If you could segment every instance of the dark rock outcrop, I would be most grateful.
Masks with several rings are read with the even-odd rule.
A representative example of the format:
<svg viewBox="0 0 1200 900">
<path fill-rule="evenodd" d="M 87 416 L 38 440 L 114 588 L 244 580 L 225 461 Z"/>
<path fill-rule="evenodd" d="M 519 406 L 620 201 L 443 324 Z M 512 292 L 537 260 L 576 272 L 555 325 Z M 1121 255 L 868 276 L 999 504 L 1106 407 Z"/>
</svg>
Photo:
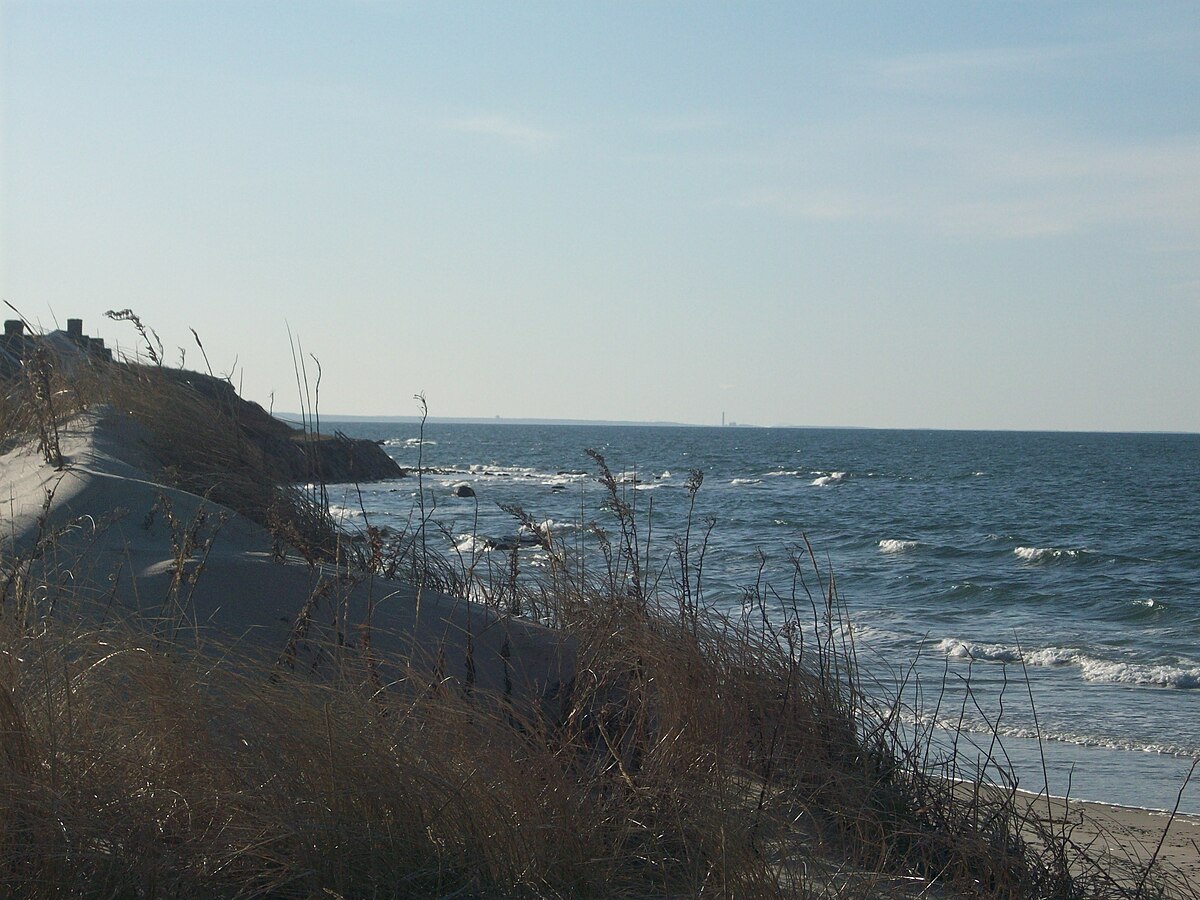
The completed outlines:
<svg viewBox="0 0 1200 900">
<path fill-rule="evenodd" d="M 266 460 L 282 474 L 282 480 L 301 482 L 347 483 L 385 480 L 405 477 L 408 473 L 393 460 L 382 447 L 372 440 L 351 438 L 339 432 L 329 435 L 306 432 L 273 417 L 257 403 L 241 398 L 227 380 L 192 371 L 161 367 L 151 370 L 155 374 L 203 397 L 234 422 L 246 439 L 260 450 Z"/>
<path fill-rule="evenodd" d="M 309 480 L 319 480 L 329 483 L 341 483 L 375 481 L 406 477 L 407 471 L 401 467 L 373 440 L 351 438 L 336 430 L 333 436 L 320 435 L 305 437 L 303 435 L 292 437 L 303 449 L 303 460 L 312 476 Z M 310 477 L 302 476 L 299 480 Z"/>
</svg>

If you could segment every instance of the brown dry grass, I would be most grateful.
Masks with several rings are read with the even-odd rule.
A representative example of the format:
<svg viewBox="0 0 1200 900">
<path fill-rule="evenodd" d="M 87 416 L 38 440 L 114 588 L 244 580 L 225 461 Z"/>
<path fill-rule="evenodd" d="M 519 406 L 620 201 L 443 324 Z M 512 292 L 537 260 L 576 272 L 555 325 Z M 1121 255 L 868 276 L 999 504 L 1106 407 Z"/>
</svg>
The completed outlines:
<svg viewBox="0 0 1200 900">
<path fill-rule="evenodd" d="M 152 441 L 146 449 L 157 464 L 155 476 L 164 482 L 231 508 L 274 533 L 281 544 L 292 547 L 311 559 L 334 559 L 338 549 L 337 536 L 318 485 L 302 486 L 288 480 L 292 473 L 274 447 L 294 440 L 284 427 L 279 434 L 269 428 L 270 418 L 258 405 L 242 401 L 229 383 L 198 373 L 85 357 L 48 370 L 46 390 L 35 390 L 36 383 L 27 378 L 0 385 L 0 444 L 10 435 L 51 434 L 80 410 L 106 405 L 143 426 Z"/>
<path fill-rule="evenodd" d="M 904 884 L 973 896 L 1080 898 L 1190 896 L 1192 887 L 1158 871 L 1142 886 L 1110 858 L 1093 867 L 1087 848 L 1040 824 L 1004 790 L 971 793 L 952 788 L 957 765 L 928 767 L 926 747 L 902 729 L 895 708 L 874 703 L 859 687 L 836 589 L 808 554 L 795 557 L 796 580 L 780 614 L 767 615 L 762 588 L 748 589 L 745 616 L 726 620 L 701 604 L 702 545 L 685 538 L 678 550 L 685 588 L 657 591 L 647 584 L 632 512 L 609 547 L 607 570 L 587 578 L 548 540 L 554 563 L 540 582 L 513 576 L 490 581 L 462 571 L 458 583 L 495 603 L 554 621 L 578 646 L 578 671 L 561 719 L 521 720 L 504 704 L 415 681 L 379 687 L 367 662 L 341 652 L 338 676 L 317 683 L 220 645 L 184 648 L 119 624 L 86 626 L 11 614 L 52 591 L 70 609 L 70 584 L 10 580 L 0 613 L 0 885 L 13 896 L 318 896 L 759 897 L 895 895 Z M 130 414 L 159 435 L 154 450 L 175 482 L 268 521 L 297 513 L 277 498 L 287 491 L 226 410 L 145 368 L 114 365 L 55 375 L 54 409 L 40 409 L 17 387 L 0 402 L 0 436 L 9 437 L 99 401 Z M 415 544 L 410 534 L 400 575 L 431 553 Z M 280 533 L 306 532 L 304 505 Z M 397 562 L 376 544 L 368 562 Z M 6 574 L 31 561 L 2 558 Z"/>
</svg>

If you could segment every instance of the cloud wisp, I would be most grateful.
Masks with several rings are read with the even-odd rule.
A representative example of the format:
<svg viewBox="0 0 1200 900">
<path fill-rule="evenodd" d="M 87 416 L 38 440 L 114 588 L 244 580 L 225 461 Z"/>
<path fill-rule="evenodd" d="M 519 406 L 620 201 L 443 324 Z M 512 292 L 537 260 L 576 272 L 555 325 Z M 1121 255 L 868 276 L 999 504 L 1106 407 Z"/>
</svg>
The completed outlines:
<svg viewBox="0 0 1200 900">
<path fill-rule="evenodd" d="M 1044 70 L 1060 63 L 1101 54 L 1112 48 L 1107 44 L 1058 44 L 979 48 L 904 55 L 884 60 L 879 64 L 879 70 L 886 83 L 903 85 L 918 84 L 975 73 L 995 73 L 1000 72 L 1021 73 Z"/>
<path fill-rule="evenodd" d="M 824 142 L 816 135 L 792 136 L 793 153 L 764 154 L 761 163 L 746 170 L 748 186 L 717 201 L 719 206 L 755 210 L 799 220 L 904 225 L 952 238 L 1015 239 L 1079 234 L 1112 227 L 1138 229 L 1175 242 L 1200 238 L 1200 134 L 1111 142 L 1051 132 L 1038 122 L 998 121 L 984 118 L 922 123 L 919 127 L 882 123 L 869 141 L 852 130 Z"/>
<path fill-rule="evenodd" d="M 523 150 L 540 152 L 551 149 L 562 141 L 562 133 L 534 126 L 502 114 L 484 114 L 454 119 L 447 123 L 450 129 L 463 133 L 482 136 Z"/>
</svg>

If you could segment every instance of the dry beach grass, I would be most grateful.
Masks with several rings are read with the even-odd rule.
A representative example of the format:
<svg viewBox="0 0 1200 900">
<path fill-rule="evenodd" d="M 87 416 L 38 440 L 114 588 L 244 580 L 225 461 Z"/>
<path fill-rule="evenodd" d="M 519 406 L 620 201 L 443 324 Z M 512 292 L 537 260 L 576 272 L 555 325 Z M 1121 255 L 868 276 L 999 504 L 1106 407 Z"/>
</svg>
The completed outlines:
<svg viewBox="0 0 1200 900">
<path fill-rule="evenodd" d="M 616 519 L 601 571 L 582 572 L 569 549 L 542 535 L 552 563 L 537 580 L 520 571 L 519 549 L 505 568 L 436 558 L 419 512 L 405 534 L 338 535 L 327 517 L 319 488 L 295 486 L 254 436 L 253 411 L 168 369 L 92 360 L 65 367 L 50 360 L 43 371 L 2 383 L 0 430 L 5 501 L 18 463 L 46 484 L 75 467 L 86 476 L 79 449 L 116 427 L 127 493 L 136 481 L 175 491 L 160 578 L 177 602 L 146 610 L 123 601 L 132 567 L 115 587 L 96 551 L 118 527 L 130 560 L 152 531 L 121 522 L 82 522 L 64 490 L 38 514 L 8 515 L 0 545 L 0 886 L 18 896 L 435 896 L 800 897 L 809 896 L 1184 897 L 1196 894 L 1183 872 L 1142 852 L 1112 853 L 1002 785 L 963 791 L 972 773 L 935 756 L 894 705 L 861 689 L 836 584 L 804 549 L 795 554 L 793 584 L 748 586 L 743 616 L 725 617 L 703 603 L 703 529 L 683 522 L 667 568 L 649 566 L 637 520 L 600 457 L 595 462 Z M 237 627 L 258 603 L 246 579 L 221 579 L 224 544 L 238 541 L 243 518 L 267 535 L 253 583 L 288 620 L 275 631 Z M 570 677 L 522 694 L 519 656 L 550 646 L 569 649 Z M 81 435 L 79 413 L 100 408 L 106 412 Z M 519 631 L 513 612 L 547 623 Z M 204 592 L 210 578 L 219 580 L 220 602 Z M 436 586 L 482 602 L 442 597 Z"/>
</svg>

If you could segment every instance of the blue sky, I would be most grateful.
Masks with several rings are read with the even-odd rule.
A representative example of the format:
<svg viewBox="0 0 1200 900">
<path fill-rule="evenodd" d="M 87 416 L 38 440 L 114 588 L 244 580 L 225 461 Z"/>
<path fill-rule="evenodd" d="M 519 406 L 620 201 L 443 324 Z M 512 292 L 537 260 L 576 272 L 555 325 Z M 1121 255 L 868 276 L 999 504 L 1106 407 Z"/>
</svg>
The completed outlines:
<svg viewBox="0 0 1200 900">
<path fill-rule="evenodd" d="M 266 406 L 298 408 L 288 327 L 322 364 L 324 413 L 411 414 L 422 390 L 434 415 L 632 419 L 769 424 L 1200 431 L 1200 5 L 1193 3 L 500 3 L 2 2 L 0 12 L 0 296 L 45 325 L 82 315 L 89 331 L 134 349 L 133 329 L 101 318 L 106 309 L 131 307 L 161 334 L 171 360 L 201 365 L 189 328 L 196 328 L 214 365 Z"/>
</svg>

